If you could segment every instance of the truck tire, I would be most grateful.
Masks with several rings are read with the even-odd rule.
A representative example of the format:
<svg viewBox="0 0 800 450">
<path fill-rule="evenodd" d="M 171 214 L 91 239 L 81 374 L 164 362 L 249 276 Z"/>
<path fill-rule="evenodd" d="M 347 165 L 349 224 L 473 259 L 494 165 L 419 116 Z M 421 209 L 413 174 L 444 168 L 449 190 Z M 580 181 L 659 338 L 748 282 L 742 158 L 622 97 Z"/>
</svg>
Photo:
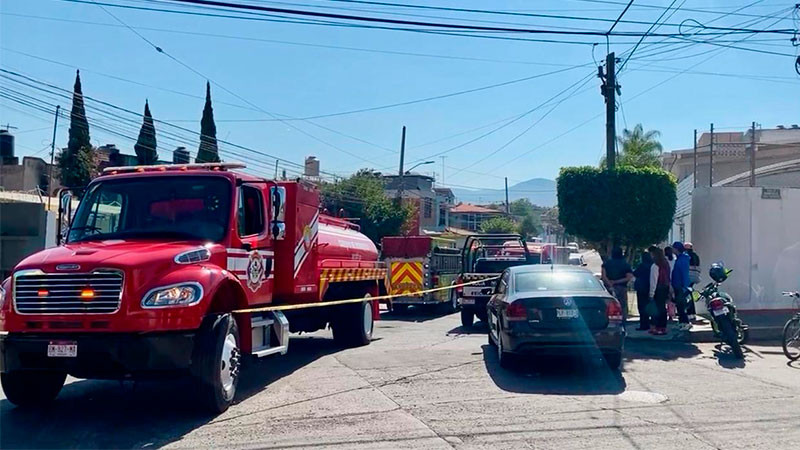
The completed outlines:
<svg viewBox="0 0 800 450">
<path fill-rule="evenodd" d="M 236 322 L 231 314 L 207 317 L 198 335 L 198 341 L 195 346 L 195 367 L 193 367 L 197 383 L 199 398 L 205 408 L 212 413 L 217 414 L 224 412 L 233 402 L 238 384 L 241 365 L 241 354 L 239 346 L 239 334 Z"/>
<path fill-rule="evenodd" d="M 66 378 L 66 373 L 60 372 L 18 371 L 7 372 L 0 374 L 0 380 L 2 387 L 7 399 L 12 403 L 20 407 L 28 407 L 41 406 L 51 402 L 56 398 L 63 386 Z"/>
<path fill-rule="evenodd" d="M 346 304 L 340 310 L 332 326 L 334 340 L 340 345 L 347 347 L 354 347 L 363 346 L 369 344 L 372 337 L 374 325 L 371 302 L 367 299 L 371 297 L 368 293 L 365 297 L 366 301 L 360 303 Z"/>
<path fill-rule="evenodd" d="M 467 328 L 472 327 L 474 320 L 474 313 L 472 310 L 466 309 L 462 307 L 460 314 L 462 327 Z"/>
<path fill-rule="evenodd" d="M 451 314 L 455 312 L 458 308 L 458 299 L 457 294 L 454 289 L 450 289 L 449 292 L 448 301 L 444 305 L 444 310 L 446 314 Z"/>
</svg>

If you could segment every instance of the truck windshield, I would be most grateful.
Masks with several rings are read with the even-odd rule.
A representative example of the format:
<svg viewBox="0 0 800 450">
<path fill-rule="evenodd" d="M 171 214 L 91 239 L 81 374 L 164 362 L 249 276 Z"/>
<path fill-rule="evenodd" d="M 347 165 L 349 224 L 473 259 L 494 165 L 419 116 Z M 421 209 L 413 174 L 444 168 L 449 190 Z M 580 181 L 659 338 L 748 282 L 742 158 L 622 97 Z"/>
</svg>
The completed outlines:
<svg viewBox="0 0 800 450">
<path fill-rule="evenodd" d="M 226 233 L 230 212 L 230 184 L 225 178 L 214 176 L 160 176 L 152 177 L 102 181 L 92 186 L 80 204 L 69 232 L 68 242 L 112 239 L 165 237 L 216 242 L 222 240 Z"/>
</svg>

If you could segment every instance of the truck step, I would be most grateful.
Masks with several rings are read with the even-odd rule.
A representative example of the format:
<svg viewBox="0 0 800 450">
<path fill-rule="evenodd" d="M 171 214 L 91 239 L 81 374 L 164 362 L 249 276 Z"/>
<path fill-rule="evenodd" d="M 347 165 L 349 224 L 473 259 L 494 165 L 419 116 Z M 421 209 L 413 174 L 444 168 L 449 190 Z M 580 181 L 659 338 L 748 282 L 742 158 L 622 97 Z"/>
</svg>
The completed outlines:
<svg viewBox="0 0 800 450">
<path fill-rule="evenodd" d="M 251 317 L 252 349 L 251 354 L 259 358 L 265 356 L 277 353 L 284 354 L 288 353 L 289 337 L 289 321 L 281 311 L 274 311 Z"/>
</svg>

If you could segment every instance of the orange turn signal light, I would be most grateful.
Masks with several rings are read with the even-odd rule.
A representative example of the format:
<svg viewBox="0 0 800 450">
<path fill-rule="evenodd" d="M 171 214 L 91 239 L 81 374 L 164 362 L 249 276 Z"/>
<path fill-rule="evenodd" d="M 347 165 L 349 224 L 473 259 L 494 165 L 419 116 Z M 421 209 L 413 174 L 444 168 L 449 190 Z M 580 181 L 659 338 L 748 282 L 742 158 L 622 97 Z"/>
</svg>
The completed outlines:
<svg viewBox="0 0 800 450">
<path fill-rule="evenodd" d="M 81 291 L 80 296 L 81 298 L 86 299 L 90 299 L 94 297 L 95 295 L 94 291 L 91 289 L 85 289 Z"/>
</svg>

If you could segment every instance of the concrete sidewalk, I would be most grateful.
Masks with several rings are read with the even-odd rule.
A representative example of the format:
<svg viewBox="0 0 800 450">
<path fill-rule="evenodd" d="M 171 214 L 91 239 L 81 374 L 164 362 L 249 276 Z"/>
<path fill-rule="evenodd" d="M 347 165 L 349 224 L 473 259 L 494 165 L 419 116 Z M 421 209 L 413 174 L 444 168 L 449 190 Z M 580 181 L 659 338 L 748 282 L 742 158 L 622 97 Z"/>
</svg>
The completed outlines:
<svg viewBox="0 0 800 450">
<path fill-rule="evenodd" d="M 698 325 L 693 325 L 689 331 L 679 330 L 677 321 L 668 322 L 667 334 L 662 336 L 654 336 L 645 331 L 640 331 L 636 329 L 639 325 L 638 316 L 630 316 L 626 324 L 627 338 L 641 340 L 671 340 L 683 342 L 716 342 L 720 339 L 715 335 L 708 319 L 698 316 L 706 324 Z M 759 311 L 739 311 L 739 316 L 742 321 L 749 326 L 749 336 L 748 341 L 772 341 L 782 339 L 782 333 L 784 325 L 793 315 L 793 311 L 783 310 L 769 311 L 761 310 Z"/>
</svg>

